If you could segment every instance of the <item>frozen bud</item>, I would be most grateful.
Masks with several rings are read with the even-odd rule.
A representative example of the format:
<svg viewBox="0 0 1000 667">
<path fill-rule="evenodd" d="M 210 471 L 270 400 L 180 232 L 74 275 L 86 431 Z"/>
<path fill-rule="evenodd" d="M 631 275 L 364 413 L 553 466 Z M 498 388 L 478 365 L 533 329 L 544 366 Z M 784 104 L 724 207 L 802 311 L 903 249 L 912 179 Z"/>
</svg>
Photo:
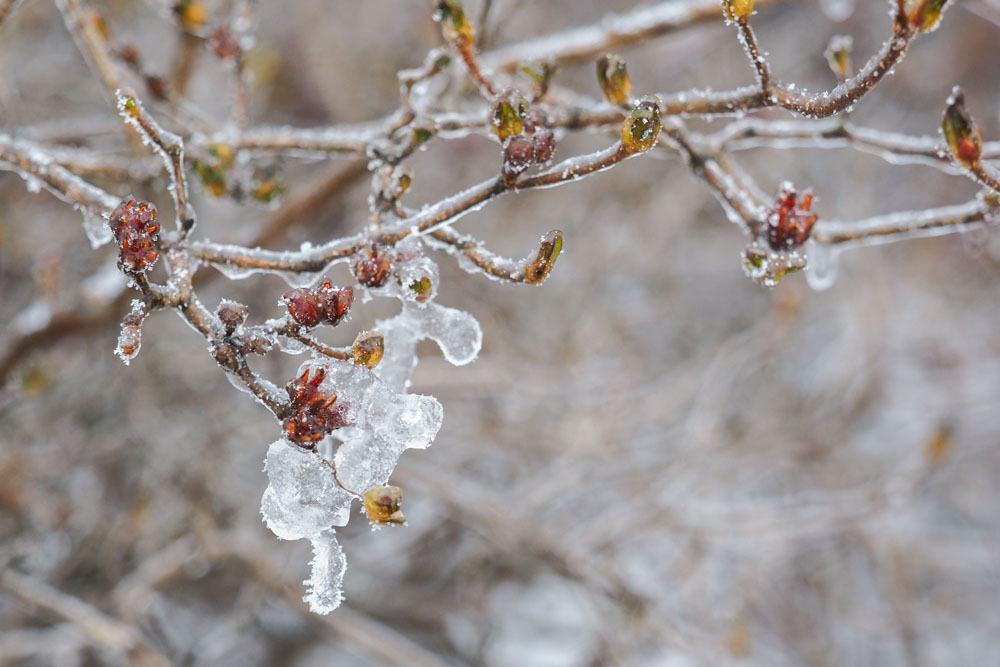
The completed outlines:
<svg viewBox="0 0 1000 667">
<path fill-rule="evenodd" d="M 532 135 L 537 131 L 548 128 L 549 124 L 548 118 L 544 111 L 540 109 L 531 109 L 526 116 L 523 127 L 523 132 L 528 135 Z"/>
<path fill-rule="evenodd" d="M 233 301 L 227 300 L 223 300 L 217 308 L 216 314 L 222 324 L 227 336 L 231 336 L 234 331 L 245 321 L 248 313 L 248 307 Z"/>
<path fill-rule="evenodd" d="M 283 294 L 282 301 L 293 320 L 300 325 L 307 328 L 311 328 L 318 325 L 322 317 L 319 297 L 307 288 L 297 288 Z"/>
<path fill-rule="evenodd" d="M 124 63 L 133 68 L 139 68 L 141 65 L 141 57 L 137 48 L 131 44 L 124 44 L 118 52 L 118 56 Z"/>
<path fill-rule="evenodd" d="M 422 276 L 410 282 L 409 287 L 410 291 L 414 294 L 415 298 L 418 303 L 426 303 L 429 298 L 434 294 L 434 287 L 431 279 L 427 276 Z"/>
<path fill-rule="evenodd" d="M 632 154 L 646 151 L 650 149 L 656 144 L 661 127 L 660 120 L 659 100 L 654 96 L 641 99 L 623 123 L 621 132 L 622 146 L 627 153 Z"/>
<path fill-rule="evenodd" d="M 819 217 L 810 210 L 813 200 L 811 191 L 806 191 L 799 200 L 794 184 L 785 181 L 780 187 L 779 192 L 772 207 L 766 212 L 765 229 L 769 246 L 774 250 L 786 250 L 800 247 L 808 239 L 812 228 Z"/>
<path fill-rule="evenodd" d="M 527 64 L 521 66 L 521 71 L 527 75 L 532 81 L 534 89 L 533 99 L 537 100 L 543 97 L 547 94 L 552 78 L 556 71 L 556 66 L 550 62 Z"/>
<path fill-rule="evenodd" d="M 329 281 L 324 281 L 317 289 L 298 288 L 288 291 L 282 297 L 281 301 L 294 321 L 303 327 L 312 328 L 323 322 L 335 327 L 346 316 L 353 302 L 353 289 L 349 287 L 343 288 L 334 288 Z"/>
<path fill-rule="evenodd" d="M 274 341 L 266 336 L 259 334 L 255 334 L 248 337 L 240 349 L 240 354 L 254 354 L 262 356 L 268 352 L 274 345 Z"/>
<path fill-rule="evenodd" d="M 982 141 L 980 129 L 965 107 L 964 93 L 956 86 L 951 96 L 948 100 L 948 105 L 945 111 L 942 123 L 942 129 L 949 151 L 957 162 L 965 167 L 972 167 L 979 161 L 982 151 Z"/>
<path fill-rule="evenodd" d="M 137 201 L 132 196 L 128 196 L 116 207 L 109 217 L 109 225 L 119 248 L 119 263 L 123 270 L 132 273 L 143 273 L 154 265 L 158 257 L 158 251 L 153 245 L 158 239 L 159 225 L 156 221 L 157 217 L 156 208 L 151 202 Z"/>
<path fill-rule="evenodd" d="M 378 288 L 385 285 L 391 274 L 391 261 L 387 250 L 374 243 L 362 250 L 354 266 L 354 274 L 360 284 L 373 288 Z"/>
<path fill-rule="evenodd" d="M 402 493 L 401 488 L 394 486 L 379 486 L 369 489 L 364 495 L 364 508 L 368 519 L 374 526 L 403 525 L 406 521 L 405 517 L 400 508 Z"/>
<path fill-rule="evenodd" d="M 746 20 L 751 14 L 754 8 L 754 4 L 753 0 L 722 0 L 723 11 L 725 16 L 728 20 L 736 22 Z"/>
<path fill-rule="evenodd" d="M 437 5 L 434 15 L 434 20 L 441 23 L 443 35 L 447 41 L 461 45 L 473 42 L 473 31 L 460 0 L 441 0 Z"/>
<path fill-rule="evenodd" d="M 909 22 L 911 26 L 921 33 L 925 33 L 933 31 L 939 25 L 943 12 L 951 0 L 916 0 L 913 4 L 908 17 Z"/>
<path fill-rule="evenodd" d="M 797 250 L 783 251 L 774 251 L 761 245 L 758 241 L 753 241 L 744 250 L 742 254 L 744 273 L 756 283 L 765 287 L 773 287 L 790 274 L 806 269 L 806 257 Z"/>
<path fill-rule="evenodd" d="M 853 71 L 851 56 L 853 45 L 853 41 L 852 37 L 844 35 L 837 35 L 831 38 L 825 54 L 828 64 L 833 72 L 841 79 L 847 79 L 852 75 Z"/>
<path fill-rule="evenodd" d="M 523 278 L 525 283 L 538 285 L 544 282 L 550 273 L 562 249 L 563 241 L 563 233 L 558 230 L 552 230 L 542 237 L 538 250 L 534 258 L 527 262 L 523 270 Z"/>
<path fill-rule="evenodd" d="M 241 49 L 238 41 L 232 34 L 228 26 L 222 25 L 214 30 L 209 39 L 209 45 L 212 49 L 216 57 L 221 60 L 235 60 L 241 53 Z"/>
<path fill-rule="evenodd" d="M 286 385 L 286 391 L 289 397 L 289 405 L 282 425 L 287 440 L 307 449 L 315 449 L 316 443 L 335 429 L 351 425 L 347 418 L 347 406 L 337 403 L 337 395 L 329 393 L 322 385 L 326 375 L 326 368 L 317 368 L 313 374 L 308 369 L 301 376 L 294 379 Z"/>
<path fill-rule="evenodd" d="M 627 104 L 632 88 L 631 82 L 627 72 L 625 60 L 620 55 L 608 53 L 600 57 L 597 62 L 597 76 L 599 84 L 605 99 L 609 102 L 616 105 Z"/>
<path fill-rule="evenodd" d="M 263 203 L 270 203 L 280 197 L 284 192 L 286 188 L 281 173 L 273 166 L 269 166 L 264 168 L 254 170 L 251 191 L 252 198 Z"/>
<path fill-rule="evenodd" d="M 181 24 L 186 30 L 190 30 L 199 28 L 205 24 L 207 16 L 205 6 L 197 0 L 178 0 L 173 6 L 173 12 Z"/>
<path fill-rule="evenodd" d="M 541 164 L 547 162 L 552 158 L 555 148 L 555 136 L 553 131 L 548 128 L 541 128 L 535 132 L 531 138 L 534 152 L 534 159 L 536 163 Z"/>
<path fill-rule="evenodd" d="M 166 100 L 169 96 L 169 86 L 166 80 L 160 76 L 152 75 L 146 75 L 145 80 L 146 86 L 151 95 L 157 100 L 161 101 Z"/>
<path fill-rule="evenodd" d="M 383 335 L 377 332 L 372 332 L 364 331 L 359 333 L 352 346 L 351 351 L 351 356 L 353 363 L 371 369 L 375 368 L 380 362 L 384 354 L 384 339 Z"/>
<path fill-rule="evenodd" d="M 417 119 L 411 126 L 412 135 L 411 139 L 413 146 L 419 146 L 425 143 L 435 136 L 437 129 L 433 121 L 429 119 Z"/>
<path fill-rule="evenodd" d="M 492 122 L 496 135 L 501 141 L 505 141 L 510 137 L 521 134 L 523 130 L 528 111 L 528 102 L 520 93 L 514 90 L 508 90 L 498 96 L 493 106 L 492 115 Z"/>
<path fill-rule="evenodd" d="M 127 365 L 137 356 L 141 345 L 141 322 L 137 324 L 133 323 L 123 322 L 115 351 L 121 360 Z"/>
<path fill-rule="evenodd" d="M 234 161 L 233 149 L 226 144 L 214 143 L 206 146 L 204 153 L 194 161 L 194 168 L 205 188 L 214 196 L 218 197 L 224 195 L 227 188 L 225 172 L 231 167 Z"/>
<path fill-rule="evenodd" d="M 521 135 L 508 138 L 504 145 L 503 170 L 504 176 L 507 180 L 511 180 L 531 166 L 534 160 L 534 146 L 532 138 Z"/>
</svg>

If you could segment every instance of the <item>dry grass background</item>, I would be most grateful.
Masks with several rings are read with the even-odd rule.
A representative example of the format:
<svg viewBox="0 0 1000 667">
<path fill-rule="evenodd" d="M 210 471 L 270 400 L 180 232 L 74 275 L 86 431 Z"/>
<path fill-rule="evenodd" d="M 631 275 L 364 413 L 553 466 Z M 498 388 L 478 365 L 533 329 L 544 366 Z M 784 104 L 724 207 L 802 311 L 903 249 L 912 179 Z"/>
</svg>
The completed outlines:
<svg viewBox="0 0 1000 667">
<path fill-rule="evenodd" d="M 832 289 L 813 293 L 798 276 L 767 292 L 744 278 L 738 260 L 745 239 L 677 159 L 647 155 L 581 184 L 503 198 L 461 221 L 502 253 L 520 256 L 548 228 L 566 231 L 566 251 L 543 289 L 509 286 L 466 275 L 444 256 L 440 303 L 466 309 L 484 325 L 484 352 L 470 368 L 451 368 L 429 344 L 415 373 L 413 391 L 435 395 L 445 407 L 445 423 L 431 450 L 405 453 L 392 481 L 404 488 L 408 527 L 374 533 L 358 518 L 341 533 L 349 561 L 346 606 L 324 619 L 304 612 L 299 602 L 309 545 L 276 541 L 259 519 L 263 455 L 279 429 L 266 412 L 230 386 L 195 335 L 177 318 L 159 314 L 146 324 L 143 351 L 129 368 L 114 356 L 116 324 L 51 345 L 23 359 L 0 402 L 0 664 L 122 664 L 160 654 L 175 664 L 270 665 L 484 664 L 501 666 L 654 665 L 1000 665 L 1000 319 L 997 308 L 1000 249 L 990 234 L 961 235 L 849 252 Z M 253 94 L 253 121 L 304 125 L 369 119 L 396 107 L 395 70 L 416 65 L 438 38 L 424 2 L 297 2 L 261 2 L 260 42 L 278 69 L 276 79 Z M 916 45 L 896 74 L 857 107 L 856 117 L 875 127 L 930 134 L 953 84 L 962 84 L 986 137 L 999 137 L 996 4 L 969 0 L 950 10 L 941 29 Z M 95 145 L 116 143 L 114 116 L 49 2 L 30 0 L 0 29 L 0 120 L 3 130 L 93 124 Z M 91 251 L 73 210 L 0 173 L 0 318 L 10 341 L 20 312 L 41 295 L 72 301 L 113 258 L 110 250 Z M 760 150 L 737 157 L 769 192 L 785 178 L 816 189 L 820 216 L 841 218 L 968 200 L 975 191 L 969 182 L 920 167 L 898 167 L 852 151 Z M 754 20 L 777 76 L 817 90 L 833 83 L 821 55 L 830 34 L 852 33 L 859 58 L 876 48 L 888 31 L 885 2 L 862 0 L 850 20 L 834 24 L 813 1 L 787 2 Z M 718 22 L 624 51 L 638 91 L 741 84 L 751 79 L 733 31 Z M 435 144 L 415 160 L 413 201 L 434 200 L 496 172 L 496 146 L 475 137 Z M 495 0 L 493 45 L 595 20 L 631 2 Z M 101 3 L 116 34 L 132 36 L 153 70 L 168 70 L 176 37 L 148 5 L 112 0 Z M 357 230 L 366 216 L 363 178 L 289 234 L 287 246 Z M 210 200 L 196 187 L 201 235 L 245 240 L 270 213 Z M 224 296 L 243 301 L 259 318 L 274 313 L 283 282 L 263 277 L 241 282 L 216 281 L 201 292 L 206 305 Z M 206 60 L 195 73 L 190 95 L 210 117 L 225 117 L 217 67 Z M 285 173 L 293 196 L 327 167 L 288 160 Z M 591 63 L 561 71 L 560 82 L 596 94 Z M 606 138 L 583 134 L 560 142 L 557 158 L 604 146 Z M 66 619 L 68 598 L 37 602 L 55 590 L 89 604 L 80 623 Z M 269 358 L 260 370 L 273 379 L 287 377 L 299 360 Z M 134 192 L 170 208 L 161 182 Z M 372 323 L 377 309 L 356 311 L 351 330 Z M 86 623 L 94 609 L 122 636 Z"/>
</svg>

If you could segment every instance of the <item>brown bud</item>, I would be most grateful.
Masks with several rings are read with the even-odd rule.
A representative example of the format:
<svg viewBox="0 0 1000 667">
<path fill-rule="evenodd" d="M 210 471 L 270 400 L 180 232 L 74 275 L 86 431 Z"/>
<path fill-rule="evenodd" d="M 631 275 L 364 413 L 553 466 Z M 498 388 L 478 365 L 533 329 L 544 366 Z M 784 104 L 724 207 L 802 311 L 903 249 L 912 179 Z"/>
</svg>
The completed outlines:
<svg viewBox="0 0 1000 667">
<path fill-rule="evenodd" d="M 939 25 L 943 12 L 951 0 L 916 0 L 913 4 L 908 17 L 909 22 L 911 26 L 921 33 L 925 33 L 933 31 Z"/>
<path fill-rule="evenodd" d="M 244 322 L 248 314 L 248 310 L 247 306 L 228 300 L 223 300 L 219 305 L 216 311 L 216 314 L 222 324 L 227 336 L 231 336 L 234 331 Z"/>
</svg>

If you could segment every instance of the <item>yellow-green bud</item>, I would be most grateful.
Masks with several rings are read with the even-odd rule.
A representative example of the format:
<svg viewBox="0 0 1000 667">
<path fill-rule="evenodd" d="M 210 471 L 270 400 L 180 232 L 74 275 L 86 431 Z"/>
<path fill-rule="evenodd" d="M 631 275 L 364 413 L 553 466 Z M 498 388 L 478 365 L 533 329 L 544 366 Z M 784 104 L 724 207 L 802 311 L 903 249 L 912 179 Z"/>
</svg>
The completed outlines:
<svg viewBox="0 0 1000 667">
<path fill-rule="evenodd" d="M 728 19 L 735 22 L 747 19 L 753 11 L 754 7 L 754 0 L 722 0 L 724 16 Z"/>
<path fill-rule="evenodd" d="M 622 145 L 627 153 L 632 154 L 646 151 L 650 149 L 656 144 L 661 127 L 660 118 L 659 100 L 654 95 L 640 100 L 632 111 L 623 122 L 621 133 Z"/>
<path fill-rule="evenodd" d="M 522 133 L 529 106 L 527 101 L 517 90 L 508 90 L 498 96 L 494 103 L 492 115 L 492 122 L 496 135 L 502 142 L 511 137 Z"/>
<path fill-rule="evenodd" d="M 945 7 L 949 4 L 950 0 L 916 0 L 911 9 L 908 18 L 910 25 L 915 28 L 921 33 L 925 33 L 933 31 L 939 24 Z"/>
<path fill-rule="evenodd" d="M 364 331 L 359 333 L 354 342 L 351 349 L 351 357 L 354 364 L 363 366 L 369 369 L 373 369 L 379 364 L 383 357 L 384 353 L 384 339 L 381 333 Z"/>
<path fill-rule="evenodd" d="M 404 515 L 400 508 L 402 493 L 401 488 L 394 486 L 376 486 L 365 492 L 363 503 L 367 517 L 372 524 L 377 526 L 405 524 L 406 520 Z"/>
<path fill-rule="evenodd" d="M 957 162 L 966 167 L 971 167 L 979 161 L 982 151 L 982 139 L 980 129 L 972 117 L 965 108 L 964 95 L 957 86 L 948 101 L 948 105 L 945 111 L 942 123 L 942 129 L 949 151 Z"/>
<path fill-rule="evenodd" d="M 627 71 L 625 61 L 620 55 L 608 53 L 600 57 L 597 62 L 597 73 L 598 81 L 605 99 L 612 104 L 619 105 L 627 103 L 632 87 Z"/>
<path fill-rule="evenodd" d="M 523 271 L 524 281 L 529 284 L 541 285 L 551 272 L 556 260 L 561 252 L 563 243 L 563 233 L 558 230 L 552 230 L 542 237 L 538 250 L 534 258 L 526 264 Z"/>
</svg>

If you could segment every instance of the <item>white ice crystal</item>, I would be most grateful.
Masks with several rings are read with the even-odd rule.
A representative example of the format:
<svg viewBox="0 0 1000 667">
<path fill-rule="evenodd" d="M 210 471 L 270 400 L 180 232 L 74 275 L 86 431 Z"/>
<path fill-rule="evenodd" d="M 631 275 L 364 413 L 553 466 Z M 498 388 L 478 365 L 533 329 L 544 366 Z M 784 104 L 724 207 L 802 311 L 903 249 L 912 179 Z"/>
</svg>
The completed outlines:
<svg viewBox="0 0 1000 667">
<path fill-rule="evenodd" d="M 481 347 L 482 333 L 479 324 L 470 314 L 433 303 L 438 281 L 437 265 L 423 254 L 421 244 L 415 240 L 399 244 L 395 271 L 402 279 L 365 292 L 365 296 L 397 297 L 402 303 L 401 313 L 376 323 L 375 329 L 384 337 L 384 357 L 374 371 L 347 361 L 311 359 L 301 364 L 296 376 L 323 377 L 316 390 L 327 396 L 337 396 L 334 405 L 340 406 L 350 427 L 339 428 L 317 446 L 317 451 L 310 451 L 283 439 L 269 445 L 265 465 L 269 483 L 262 497 L 261 510 L 266 526 L 281 539 L 309 539 L 313 546 L 314 555 L 306 600 L 315 613 L 327 614 L 341 604 L 346 559 L 336 539 L 334 527 L 348 524 L 353 500 L 372 487 L 387 483 L 404 449 L 424 449 L 432 443 L 442 423 L 443 410 L 436 398 L 406 393 L 416 361 L 416 344 L 425 338 L 436 341 L 446 359 L 457 366 L 474 361 Z M 427 300 L 416 300 L 410 283 L 426 276 L 432 283 Z"/>
</svg>

